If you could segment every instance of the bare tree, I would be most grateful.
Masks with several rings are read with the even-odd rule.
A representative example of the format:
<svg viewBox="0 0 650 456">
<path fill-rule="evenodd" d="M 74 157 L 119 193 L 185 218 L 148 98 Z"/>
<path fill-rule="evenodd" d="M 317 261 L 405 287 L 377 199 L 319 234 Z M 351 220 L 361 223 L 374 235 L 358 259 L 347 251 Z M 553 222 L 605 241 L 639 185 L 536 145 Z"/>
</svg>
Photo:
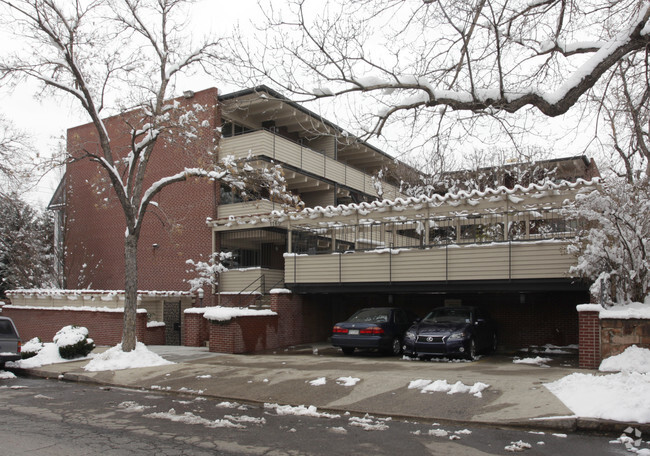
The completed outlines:
<svg viewBox="0 0 650 456">
<path fill-rule="evenodd" d="M 31 141 L 27 133 L 16 128 L 12 122 L 3 115 L 0 114 L 0 195 L 8 196 L 10 193 L 17 192 L 27 187 L 27 183 L 32 180 L 31 173 L 34 163 L 31 159 Z"/>
<path fill-rule="evenodd" d="M 180 109 L 178 103 L 167 101 L 173 91 L 174 78 L 181 72 L 194 69 L 206 69 L 210 61 L 219 62 L 220 42 L 210 38 L 198 42 L 188 32 L 184 11 L 190 2 L 186 0 L 98 0 L 63 2 L 52 0 L 0 0 L 0 14 L 5 18 L 4 25 L 26 45 L 5 58 L 0 65 L 0 76 L 18 81 L 27 78 L 38 80 L 48 90 L 69 95 L 76 99 L 88 115 L 97 135 L 99 146 L 77 150 L 73 159 L 88 159 L 100 164 L 125 216 L 125 304 L 122 349 L 130 352 L 136 345 L 135 325 L 137 306 L 137 248 L 144 217 L 155 196 L 170 185 L 195 177 L 209 178 L 231 186 L 243 187 L 253 182 L 270 187 L 275 194 L 286 195 L 278 168 L 258 171 L 229 162 L 216 163 L 216 150 L 208 152 L 212 159 L 199 162 L 196 168 L 185 168 L 149 184 L 146 179 L 148 167 L 153 155 L 169 141 L 179 140 L 191 142 L 201 128 L 210 128 L 200 121 L 200 112 L 208 107 L 196 106 Z M 117 146 L 102 117 L 105 113 L 121 114 L 128 128 L 129 144 L 126 151 Z"/>
<path fill-rule="evenodd" d="M 409 121 L 416 131 L 425 127 L 428 137 L 438 137 L 444 145 L 450 123 L 459 125 L 466 136 L 487 117 L 497 123 L 504 135 L 513 136 L 517 127 L 527 133 L 538 117 L 554 117 L 566 113 L 625 57 L 643 53 L 650 41 L 649 29 L 650 3 L 646 0 L 543 0 L 531 2 L 526 0 L 425 0 L 415 1 L 389 0 L 329 1 L 293 0 L 288 12 L 270 3 L 266 8 L 267 20 L 262 51 L 238 43 L 233 49 L 247 64 L 247 75 L 269 80 L 303 100 L 356 95 L 362 98 L 356 107 L 363 111 L 367 135 L 380 135 L 391 121 Z M 521 123 L 515 124 L 509 113 L 516 113 Z M 494 127 L 489 135 L 495 137 Z"/>
</svg>

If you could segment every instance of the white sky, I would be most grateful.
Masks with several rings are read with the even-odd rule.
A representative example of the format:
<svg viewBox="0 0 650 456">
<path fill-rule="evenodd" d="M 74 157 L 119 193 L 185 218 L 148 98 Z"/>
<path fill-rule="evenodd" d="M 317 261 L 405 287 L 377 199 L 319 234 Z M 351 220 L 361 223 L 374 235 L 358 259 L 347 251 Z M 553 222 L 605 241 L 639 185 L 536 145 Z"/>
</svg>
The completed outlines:
<svg viewBox="0 0 650 456">
<path fill-rule="evenodd" d="M 86 123 L 88 119 L 77 102 L 69 98 L 34 100 L 35 85 L 27 84 L 13 89 L 0 91 L 0 111 L 13 121 L 17 127 L 26 130 L 33 137 L 35 146 L 41 154 L 51 154 L 65 138 L 67 128 Z M 198 12 L 193 22 L 197 31 L 211 31 L 216 35 L 228 33 L 223 27 L 238 24 L 244 30 L 253 34 L 254 30 L 250 25 L 250 20 L 259 20 L 261 16 L 257 0 L 238 0 L 234 9 L 231 2 L 220 0 L 202 0 L 197 2 L 194 11 Z M 27 197 L 29 201 L 44 206 L 48 203 L 60 179 L 61 172 L 50 172 Z M 177 85 L 178 91 L 189 89 L 196 91 L 210 87 L 217 87 L 223 93 L 241 89 L 245 87 L 231 87 L 209 77 L 202 75 L 180 80 Z M 576 135 L 573 131 L 556 144 L 557 156 L 570 156 L 584 153 L 589 135 Z M 575 124 L 567 115 L 561 118 L 549 120 L 549 131 L 558 132 L 566 129 L 566 124 Z M 345 128 L 351 128 L 344 120 L 331 118 Z M 11 42 L 11 38 L 4 36 L 0 30 L 0 39 L 3 43 Z M 480 140 L 467 145 L 471 147 L 485 147 Z M 321 113 L 326 117 L 332 116 L 330 110 Z M 378 147 L 387 147 L 383 144 L 375 142 Z M 328 100 L 321 103 L 332 106 Z M 311 109 L 318 110 L 315 106 L 307 106 Z M 388 140 L 392 139 L 388 130 Z"/>
</svg>

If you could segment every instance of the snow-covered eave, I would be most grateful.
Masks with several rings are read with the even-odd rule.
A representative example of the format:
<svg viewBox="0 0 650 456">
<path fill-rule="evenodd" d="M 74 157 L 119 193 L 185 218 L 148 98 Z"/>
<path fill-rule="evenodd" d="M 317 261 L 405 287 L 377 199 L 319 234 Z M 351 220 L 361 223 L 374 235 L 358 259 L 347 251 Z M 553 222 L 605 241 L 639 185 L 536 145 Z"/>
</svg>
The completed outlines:
<svg viewBox="0 0 650 456">
<path fill-rule="evenodd" d="M 296 212 L 275 211 L 262 215 L 249 215 L 224 219 L 208 219 L 205 223 L 216 229 L 236 229 L 283 224 L 315 223 L 316 219 L 326 218 L 330 221 L 336 217 L 347 217 L 368 218 L 375 213 L 380 218 L 398 214 L 408 209 L 415 210 L 422 212 L 422 216 L 428 216 L 429 209 L 435 209 L 443 212 L 445 207 L 450 210 L 462 204 L 466 204 L 476 208 L 482 201 L 493 202 L 502 201 L 504 206 L 508 203 L 517 204 L 523 201 L 523 197 L 534 198 L 539 205 L 543 205 L 546 197 L 567 193 L 571 191 L 575 192 L 585 188 L 595 188 L 600 182 L 599 177 L 590 180 L 578 179 L 574 182 L 563 181 L 559 183 L 548 182 L 544 184 L 531 184 L 527 186 L 515 185 L 512 189 L 504 186 L 483 190 L 462 191 L 442 195 L 424 196 L 367 202 L 356 204 L 308 208 Z"/>
</svg>

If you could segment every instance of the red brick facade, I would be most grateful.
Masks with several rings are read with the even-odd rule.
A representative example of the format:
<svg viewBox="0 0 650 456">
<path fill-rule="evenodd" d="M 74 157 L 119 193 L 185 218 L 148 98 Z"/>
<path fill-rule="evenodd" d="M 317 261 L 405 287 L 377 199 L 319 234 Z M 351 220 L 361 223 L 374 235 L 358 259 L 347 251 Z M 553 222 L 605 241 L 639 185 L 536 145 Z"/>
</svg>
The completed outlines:
<svg viewBox="0 0 650 456">
<path fill-rule="evenodd" d="M 197 347 L 204 346 L 210 337 L 209 328 L 209 322 L 204 318 L 202 313 L 184 313 L 184 325 L 182 333 L 183 335 L 183 345 L 188 346 Z"/>
<path fill-rule="evenodd" d="M 11 318 L 14 322 L 23 342 L 38 336 L 43 342 L 50 342 L 58 330 L 68 325 L 85 326 L 89 331 L 89 337 L 93 339 L 96 345 L 116 345 L 122 341 L 123 312 L 116 312 L 76 310 L 44 309 L 5 307 L 1 315 Z M 164 327 L 147 328 L 147 313 L 137 313 L 136 336 L 138 340 L 151 345 L 165 343 L 164 332 Z"/>
<path fill-rule="evenodd" d="M 124 240 L 125 224 L 123 212 L 103 170 L 95 162 L 85 159 L 69 164 L 66 177 L 65 268 L 66 284 L 68 288 L 124 289 Z M 206 225 L 206 218 L 215 216 L 218 185 L 206 180 L 193 179 L 166 187 L 154 200 L 159 206 L 151 206 L 146 214 L 141 234 L 138 253 L 139 269 L 139 290 L 188 290 L 185 280 L 190 278 L 185 261 L 189 259 L 207 259 L 212 251 L 211 229 Z M 199 134 L 190 142 L 180 139 L 172 144 L 159 141 L 151 158 L 145 180 L 145 187 L 163 177 L 177 173 L 187 167 L 196 167 L 210 159 L 216 143 L 215 129 L 220 121 L 216 115 L 217 89 L 210 89 L 196 93 L 192 99 L 177 99 L 182 104 L 193 105 L 197 103 L 209 108 L 196 114 L 200 121 L 210 126 L 199 129 Z M 68 130 L 68 149 L 73 156 L 80 156 L 86 151 L 93 153 L 100 149 L 93 125 L 87 124 Z M 127 155 L 129 149 L 129 128 L 121 115 L 104 120 L 116 158 Z M 211 296 L 206 293 L 205 304 L 211 305 Z"/>
</svg>

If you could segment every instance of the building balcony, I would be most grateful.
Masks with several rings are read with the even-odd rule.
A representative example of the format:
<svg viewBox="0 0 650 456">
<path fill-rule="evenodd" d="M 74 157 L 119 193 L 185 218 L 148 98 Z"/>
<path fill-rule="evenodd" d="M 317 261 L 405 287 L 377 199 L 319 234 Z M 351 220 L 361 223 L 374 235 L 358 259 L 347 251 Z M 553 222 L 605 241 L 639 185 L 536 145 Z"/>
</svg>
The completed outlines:
<svg viewBox="0 0 650 456">
<path fill-rule="evenodd" d="M 496 283 L 520 280 L 538 281 L 558 279 L 568 280 L 570 267 L 576 264 L 576 257 L 567 253 L 568 240 L 542 240 L 460 245 L 453 244 L 437 247 L 402 249 L 380 249 L 364 251 L 351 251 L 317 255 L 285 253 L 285 284 L 290 288 L 311 285 L 380 284 L 420 283 L 424 284 L 457 282 L 461 283 L 491 281 Z"/>
<path fill-rule="evenodd" d="M 373 183 L 372 176 L 331 158 L 326 155 L 266 130 L 257 130 L 236 136 L 223 138 L 221 142 L 221 156 L 231 155 L 238 159 L 244 159 L 250 156 L 255 157 L 263 156 L 288 165 L 311 175 L 326 179 L 356 191 L 378 197 L 377 189 Z M 382 186 L 384 199 L 392 199 L 405 196 L 395 186 L 384 182 Z"/>
</svg>

